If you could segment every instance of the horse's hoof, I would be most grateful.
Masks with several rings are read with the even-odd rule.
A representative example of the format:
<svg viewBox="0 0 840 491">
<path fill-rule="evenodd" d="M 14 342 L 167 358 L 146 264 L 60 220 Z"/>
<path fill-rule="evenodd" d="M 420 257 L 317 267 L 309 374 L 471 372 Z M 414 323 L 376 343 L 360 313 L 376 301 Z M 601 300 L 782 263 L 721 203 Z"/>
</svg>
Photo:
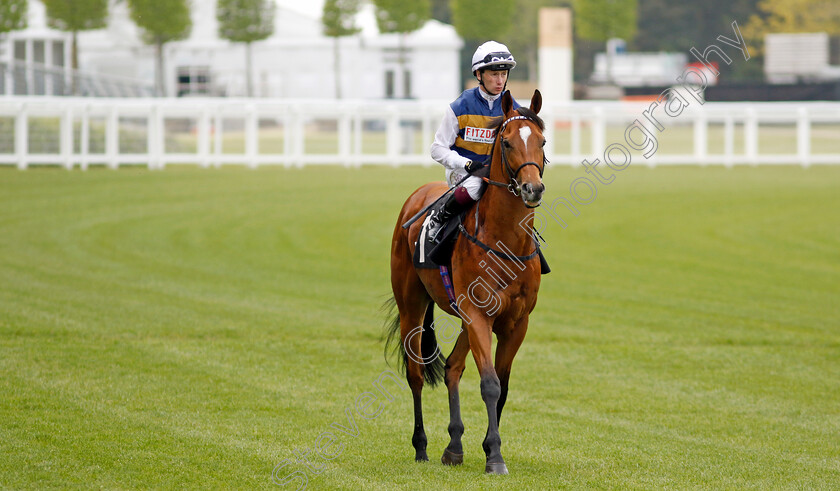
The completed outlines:
<svg viewBox="0 0 840 491">
<path fill-rule="evenodd" d="M 485 474 L 507 475 L 508 471 L 506 466 L 504 462 L 500 463 L 487 463 L 485 469 Z"/>
<path fill-rule="evenodd" d="M 418 453 L 415 458 L 415 461 L 418 462 L 428 462 L 429 460 L 427 454 L 424 452 L 421 454 Z"/>
<path fill-rule="evenodd" d="M 452 452 L 447 449 L 445 449 L 441 459 L 442 464 L 451 466 L 460 465 L 463 463 L 463 454 L 456 454 Z"/>
</svg>

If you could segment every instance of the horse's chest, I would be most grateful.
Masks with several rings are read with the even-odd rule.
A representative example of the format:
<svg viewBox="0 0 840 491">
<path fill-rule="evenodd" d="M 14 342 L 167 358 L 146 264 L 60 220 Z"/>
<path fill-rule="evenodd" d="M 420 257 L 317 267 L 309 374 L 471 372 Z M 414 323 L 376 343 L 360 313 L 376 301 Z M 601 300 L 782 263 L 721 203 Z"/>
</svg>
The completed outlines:
<svg viewBox="0 0 840 491">
<path fill-rule="evenodd" d="M 499 308 L 493 317 L 505 317 L 518 318 L 528 314 L 533 309 L 536 294 L 533 283 L 528 281 L 523 277 L 519 278 L 489 281 L 494 287 L 494 291 L 493 295 L 496 297 Z"/>
<path fill-rule="evenodd" d="M 500 296 L 503 296 L 503 303 L 506 307 L 505 312 L 515 316 L 527 314 L 530 310 L 529 308 L 533 302 L 533 295 L 529 294 L 529 289 L 527 285 L 521 283 L 511 285 L 500 293 Z"/>
</svg>

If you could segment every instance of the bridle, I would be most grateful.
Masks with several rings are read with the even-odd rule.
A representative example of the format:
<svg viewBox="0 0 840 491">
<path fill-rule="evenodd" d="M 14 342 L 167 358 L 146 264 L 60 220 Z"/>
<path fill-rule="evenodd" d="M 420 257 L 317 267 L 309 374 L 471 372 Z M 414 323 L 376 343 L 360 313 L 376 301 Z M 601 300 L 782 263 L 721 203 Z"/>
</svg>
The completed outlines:
<svg viewBox="0 0 840 491">
<path fill-rule="evenodd" d="M 514 171 L 508 162 L 507 153 L 503 147 L 501 150 L 501 158 L 505 172 L 508 177 L 508 183 L 504 183 L 491 180 L 486 177 L 482 179 L 489 184 L 502 187 L 506 187 L 510 192 L 516 196 L 521 196 L 521 185 L 517 179 L 520 172 L 525 168 L 529 166 L 534 166 L 538 168 L 540 179 L 543 176 L 544 168 L 548 161 L 543 150 L 543 165 L 541 166 L 535 162 L 526 162 L 522 164 Z M 532 122 L 530 118 L 522 115 L 514 116 L 504 121 L 500 126 L 498 130 L 491 149 L 491 164 L 492 162 L 492 156 L 495 151 L 495 147 L 505 129 L 507 124 L 515 120 L 526 120 Z M 525 204 L 527 208 L 534 208 L 540 206 L 540 202 L 533 206 Z"/>
</svg>

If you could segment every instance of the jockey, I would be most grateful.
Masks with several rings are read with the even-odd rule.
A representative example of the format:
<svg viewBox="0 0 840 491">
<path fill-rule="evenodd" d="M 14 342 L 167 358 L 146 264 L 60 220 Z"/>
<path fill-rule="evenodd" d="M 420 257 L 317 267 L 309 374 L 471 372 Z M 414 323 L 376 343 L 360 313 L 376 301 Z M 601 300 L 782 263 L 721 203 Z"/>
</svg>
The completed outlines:
<svg viewBox="0 0 840 491">
<path fill-rule="evenodd" d="M 472 175 L 490 161 L 495 132 L 485 129 L 492 118 L 503 116 L 500 98 L 506 87 L 509 71 L 516 66 L 516 61 L 506 46 L 494 41 L 488 41 L 477 48 L 472 58 L 472 71 L 479 83 L 479 87 L 466 90 L 449 106 L 437 131 L 431 147 L 431 157 L 446 168 L 446 179 L 450 187 L 469 174 L 465 181 L 448 197 L 440 212 L 432 215 L 427 233 L 433 243 L 440 242 L 439 234 L 448 220 L 467 209 L 480 198 L 486 186 L 480 177 Z M 514 109 L 520 105 L 514 101 Z"/>
</svg>

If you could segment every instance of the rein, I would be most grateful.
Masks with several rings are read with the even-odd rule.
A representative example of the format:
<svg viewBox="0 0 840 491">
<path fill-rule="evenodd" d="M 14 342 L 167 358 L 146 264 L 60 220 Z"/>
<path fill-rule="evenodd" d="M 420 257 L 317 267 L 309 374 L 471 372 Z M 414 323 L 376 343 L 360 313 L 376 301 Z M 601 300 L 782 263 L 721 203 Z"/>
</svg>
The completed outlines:
<svg viewBox="0 0 840 491">
<path fill-rule="evenodd" d="M 514 171 L 508 161 L 506 152 L 503 148 L 501 151 L 501 158 L 504 168 L 509 180 L 507 184 L 489 179 L 487 176 L 481 179 L 488 184 L 507 188 L 510 192 L 516 196 L 520 196 L 521 192 L 520 185 L 517 179 L 519 173 L 527 166 L 536 166 L 539 172 L 540 178 L 542 178 L 545 164 L 548 162 L 543 152 L 543 165 L 541 168 L 536 162 L 526 162 L 521 165 Z M 515 120 L 530 120 L 527 116 L 520 115 L 509 118 L 501 124 L 494 140 L 491 150 L 491 165 L 492 163 L 492 156 L 495 151 L 495 147 L 508 123 Z M 539 206 L 539 204 L 533 206 L 525 205 L 529 208 L 534 208 Z"/>
</svg>

